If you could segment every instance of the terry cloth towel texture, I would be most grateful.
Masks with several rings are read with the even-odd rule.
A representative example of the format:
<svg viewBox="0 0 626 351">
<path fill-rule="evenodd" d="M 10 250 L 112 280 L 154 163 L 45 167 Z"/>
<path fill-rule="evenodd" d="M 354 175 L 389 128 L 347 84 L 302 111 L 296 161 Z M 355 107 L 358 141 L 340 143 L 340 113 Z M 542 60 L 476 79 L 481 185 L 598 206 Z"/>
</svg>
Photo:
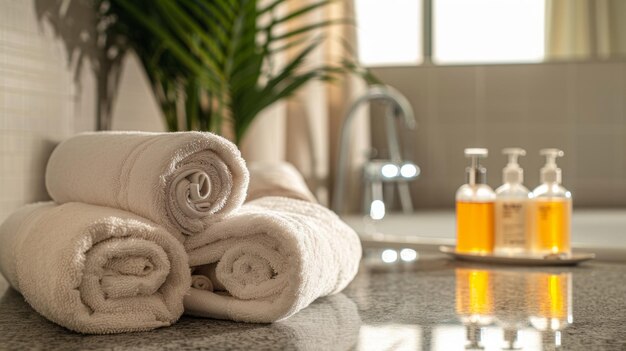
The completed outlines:
<svg viewBox="0 0 626 351">
<path fill-rule="evenodd" d="M 304 308 L 319 297 L 334 294 L 346 287 L 356 274 L 361 256 L 361 246 L 357 234 L 331 211 L 319 204 L 282 197 L 264 197 L 244 204 L 239 211 L 228 218 L 209 227 L 204 233 L 189 238 L 185 244 L 194 276 L 194 286 L 184 300 L 185 312 L 192 315 L 246 322 L 272 322 L 284 319 Z M 203 276 L 212 281 L 208 284 L 197 276 Z"/>
<path fill-rule="evenodd" d="M 120 210 L 78 203 L 58 205 L 50 202 L 27 205 L 14 213 L 0 226 L 0 271 L 15 289 L 19 291 L 35 310 L 48 319 L 69 329 L 82 333 L 103 334 L 133 331 L 142 331 L 170 325 L 176 321 L 183 312 L 183 298 L 191 283 L 187 257 L 182 244 L 162 228 L 140 217 Z"/>
<path fill-rule="evenodd" d="M 227 140 L 211 133 L 195 132 L 161 133 L 133 132 L 91 132 L 80 134 L 68 139 L 56 147 L 49 160 L 46 172 L 46 187 L 52 199 L 58 203 L 79 202 L 121 209 L 137 214 L 163 226 L 182 241 L 184 237 L 180 233 L 192 235 L 203 232 L 211 223 L 220 220 L 243 203 L 246 195 L 249 175 L 245 163 L 236 146 Z"/>
<path fill-rule="evenodd" d="M 246 201 L 250 201 L 267 196 L 279 196 L 292 198 L 312 202 L 318 202 L 307 186 L 305 181 L 301 174 L 290 163 L 282 162 L 253 162 L 248 165 L 250 176 L 250 182 Z"/>
</svg>

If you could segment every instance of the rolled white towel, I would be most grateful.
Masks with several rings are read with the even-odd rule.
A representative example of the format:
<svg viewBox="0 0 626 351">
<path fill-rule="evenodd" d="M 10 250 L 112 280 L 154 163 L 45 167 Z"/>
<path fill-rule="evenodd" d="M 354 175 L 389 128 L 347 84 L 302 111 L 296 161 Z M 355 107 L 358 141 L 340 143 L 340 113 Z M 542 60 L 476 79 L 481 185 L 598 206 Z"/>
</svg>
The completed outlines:
<svg viewBox="0 0 626 351">
<path fill-rule="evenodd" d="M 357 234 L 331 211 L 318 204 L 281 197 L 264 197 L 242 205 L 241 209 L 226 220 L 213 225 L 204 233 L 190 238 L 185 244 L 195 274 L 202 274 L 211 279 L 216 292 L 192 288 L 184 300 L 186 314 L 248 322 L 274 322 L 288 317 L 307 306 L 318 297 L 333 294 L 342 290 L 356 275 L 361 255 L 361 246 Z"/>
<path fill-rule="evenodd" d="M 242 204 L 246 195 L 249 175 L 244 162 L 237 147 L 226 139 L 210 133 L 192 132 L 167 133 L 123 132 L 91 132 L 77 135 L 59 144 L 50 157 L 46 172 L 46 186 L 50 195 L 57 203 L 80 202 L 122 209 L 142 216 L 164 226 L 172 233 L 196 234 L 204 231 L 209 224 L 219 220 Z"/>
<path fill-rule="evenodd" d="M 259 161 L 248 164 L 248 168 L 250 173 L 250 183 L 248 189 L 247 202 L 263 197 L 270 196 L 279 196 L 302 200 L 317 203 L 318 201 L 309 189 L 303 177 L 294 166 L 286 162 L 275 162 Z"/>
<path fill-rule="evenodd" d="M 173 324 L 183 312 L 182 300 L 191 283 L 186 253 L 181 243 L 160 227 L 135 215 L 119 210 L 78 203 L 59 205 L 49 202 L 28 205 L 12 214 L 0 227 L 0 270 L 14 288 L 19 291 L 34 309 L 48 319 L 67 328 L 81 333 L 100 334 L 148 330 Z"/>
</svg>

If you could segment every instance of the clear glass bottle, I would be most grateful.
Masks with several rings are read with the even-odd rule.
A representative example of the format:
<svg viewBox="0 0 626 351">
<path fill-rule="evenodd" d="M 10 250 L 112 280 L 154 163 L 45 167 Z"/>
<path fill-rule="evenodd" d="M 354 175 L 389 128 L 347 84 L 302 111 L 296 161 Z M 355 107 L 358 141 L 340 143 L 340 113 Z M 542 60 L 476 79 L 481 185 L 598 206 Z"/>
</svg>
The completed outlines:
<svg viewBox="0 0 626 351">
<path fill-rule="evenodd" d="M 466 157 L 471 158 L 471 166 L 466 168 L 467 184 L 462 185 L 458 190 L 456 194 L 456 251 L 463 253 L 489 254 L 493 253 L 494 243 L 494 209 L 495 193 L 486 183 L 486 169 L 479 164 L 479 158 L 485 158 L 488 154 L 487 149 L 479 148 L 469 148 L 464 151 Z"/>
<path fill-rule="evenodd" d="M 502 150 L 503 154 L 508 155 L 508 163 L 503 170 L 503 185 L 496 189 L 495 212 L 494 224 L 495 238 L 495 253 L 499 255 L 514 256 L 520 256 L 525 255 L 528 251 L 529 236 L 527 228 L 528 214 L 528 201 L 532 196 L 528 189 L 523 185 L 523 170 L 518 163 L 518 157 L 526 154 L 525 150 L 518 148 L 507 148 Z"/>
<path fill-rule="evenodd" d="M 541 185 L 534 189 L 531 213 L 532 222 L 531 241 L 531 250 L 534 255 L 543 256 L 551 254 L 564 255 L 571 255 L 570 234 L 571 230 L 572 194 L 561 185 L 561 169 L 556 166 L 556 158 L 564 155 L 563 151 L 556 149 L 543 149 L 539 153 L 546 157 L 546 164 L 541 170 Z"/>
</svg>

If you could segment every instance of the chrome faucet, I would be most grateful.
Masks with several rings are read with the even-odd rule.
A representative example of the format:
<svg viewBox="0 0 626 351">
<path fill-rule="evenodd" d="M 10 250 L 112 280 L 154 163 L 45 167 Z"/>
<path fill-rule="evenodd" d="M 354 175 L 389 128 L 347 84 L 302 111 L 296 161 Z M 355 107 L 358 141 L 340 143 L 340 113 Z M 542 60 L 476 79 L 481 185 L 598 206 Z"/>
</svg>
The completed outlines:
<svg viewBox="0 0 626 351">
<path fill-rule="evenodd" d="M 400 152 L 400 145 L 394 117 L 402 117 L 407 128 L 412 129 L 416 128 L 416 123 L 413 111 L 408 101 L 402 94 L 392 87 L 385 85 L 373 85 L 352 104 L 343 122 L 339 143 L 339 155 L 336 170 L 336 176 L 331 209 L 340 214 L 342 208 L 345 189 L 345 179 L 350 127 L 357 110 L 363 103 L 375 100 L 382 100 L 390 103 L 385 114 L 385 125 L 387 141 L 390 156 L 390 160 L 370 160 L 364 167 L 363 171 L 365 185 L 364 208 L 373 219 L 381 219 L 385 213 L 385 206 L 383 198 L 383 182 L 393 182 L 397 184 L 399 192 L 401 204 L 404 212 L 413 212 L 411 197 L 407 181 L 414 179 L 419 175 L 420 169 L 414 163 L 403 159 Z"/>
</svg>

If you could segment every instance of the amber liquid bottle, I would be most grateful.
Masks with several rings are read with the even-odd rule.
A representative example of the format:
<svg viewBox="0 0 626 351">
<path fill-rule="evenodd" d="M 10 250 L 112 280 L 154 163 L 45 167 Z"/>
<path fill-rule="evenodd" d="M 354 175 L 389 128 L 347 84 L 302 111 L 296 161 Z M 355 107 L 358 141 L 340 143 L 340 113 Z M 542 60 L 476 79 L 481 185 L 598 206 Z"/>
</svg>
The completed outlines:
<svg viewBox="0 0 626 351">
<path fill-rule="evenodd" d="M 465 156 L 471 158 L 471 166 L 466 169 L 467 179 L 467 183 L 460 187 L 456 194 L 456 251 L 460 253 L 487 254 L 492 254 L 494 247 L 494 209 L 495 193 L 486 183 L 486 169 L 480 165 L 478 159 L 487 157 L 487 149 L 471 148 L 465 150 Z"/>
<path fill-rule="evenodd" d="M 570 256 L 571 252 L 571 228 L 572 198 L 571 193 L 561 186 L 561 169 L 556 166 L 556 157 L 563 156 L 563 151 L 555 149 L 543 149 L 540 154 L 547 157 L 547 163 L 541 170 L 541 180 L 542 184 L 533 191 L 533 199 L 531 207 L 532 221 L 531 237 L 532 253 L 539 256 L 543 256 L 553 254 Z"/>
</svg>

